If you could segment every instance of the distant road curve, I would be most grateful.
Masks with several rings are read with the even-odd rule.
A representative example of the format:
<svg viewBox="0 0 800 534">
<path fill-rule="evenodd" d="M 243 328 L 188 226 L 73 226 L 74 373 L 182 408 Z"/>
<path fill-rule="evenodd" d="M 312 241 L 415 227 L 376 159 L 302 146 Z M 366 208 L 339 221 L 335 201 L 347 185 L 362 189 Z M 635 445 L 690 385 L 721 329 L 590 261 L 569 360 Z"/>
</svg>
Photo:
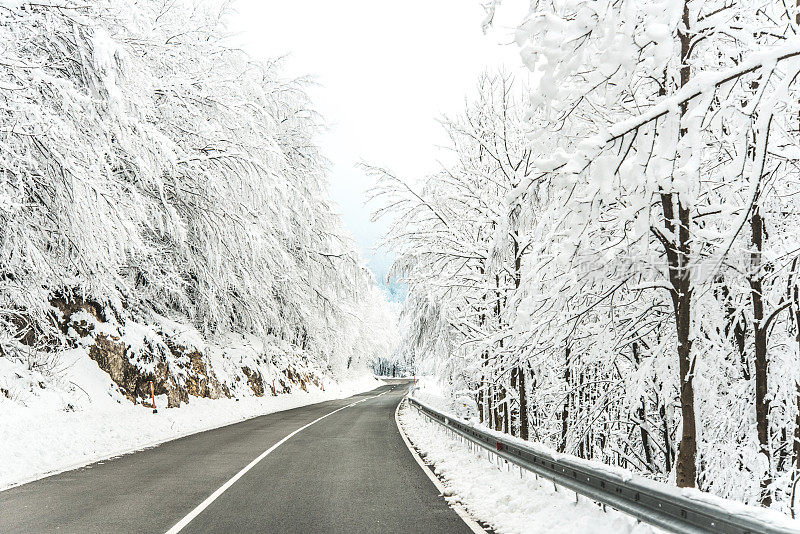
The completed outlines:
<svg viewBox="0 0 800 534">
<path fill-rule="evenodd" d="M 473 521 L 469 526 L 446 502 L 407 447 L 395 423 L 395 409 L 407 390 L 407 380 L 401 380 L 356 396 L 275 413 L 167 442 L 157 447 L 52 476 L 0 492 L 0 532 L 18 533 L 199 532 L 231 533 L 236 532 L 466 533 L 480 531 Z"/>
</svg>

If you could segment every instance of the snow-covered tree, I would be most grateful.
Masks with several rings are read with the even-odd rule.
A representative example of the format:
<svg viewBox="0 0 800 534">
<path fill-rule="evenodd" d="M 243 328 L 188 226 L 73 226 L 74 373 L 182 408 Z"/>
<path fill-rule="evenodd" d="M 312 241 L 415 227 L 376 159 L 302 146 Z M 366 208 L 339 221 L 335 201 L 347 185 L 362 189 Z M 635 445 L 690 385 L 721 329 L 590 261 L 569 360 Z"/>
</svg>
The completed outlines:
<svg viewBox="0 0 800 534">
<path fill-rule="evenodd" d="M 410 282 L 406 314 L 419 359 L 435 354 L 440 374 L 456 389 L 473 393 L 479 417 L 492 426 L 514 432 L 523 425 L 505 423 L 524 402 L 522 417 L 530 426 L 529 436 L 566 452 L 642 471 L 654 477 L 747 501 L 791 509 L 797 480 L 799 421 L 797 321 L 797 227 L 798 91 L 797 7 L 787 2 L 533 1 L 515 36 L 534 82 L 526 101 L 514 101 L 511 112 L 484 106 L 486 91 L 464 113 L 474 130 L 460 128 L 473 143 L 453 138 L 451 147 L 460 162 L 425 180 L 418 193 L 383 173 L 378 194 L 399 219 L 388 236 L 399 252 L 396 268 Z M 504 123 L 509 116 L 516 117 L 498 151 L 483 125 Z M 509 179 L 504 167 L 511 166 L 524 154 L 525 170 Z"/>
<path fill-rule="evenodd" d="M 58 350 L 66 341 L 58 328 L 59 302 L 89 302 L 121 321 L 154 313 L 192 322 L 209 336 L 232 331 L 256 334 L 289 342 L 338 372 L 368 364 L 372 354 L 388 348 L 373 343 L 373 332 L 393 328 L 380 294 L 329 200 L 325 176 L 327 164 L 313 140 L 321 124 L 304 91 L 302 81 L 281 78 L 278 63 L 259 63 L 226 43 L 225 20 L 227 4 L 144 1 L 132 8 L 128 2 L 105 0 L 97 2 L 27 3 L 0 4 L 0 33 L 4 44 L 0 64 L 2 150 L 0 154 L 0 320 L 3 324 L 3 353 L 33 349 Z"/>
</svg>

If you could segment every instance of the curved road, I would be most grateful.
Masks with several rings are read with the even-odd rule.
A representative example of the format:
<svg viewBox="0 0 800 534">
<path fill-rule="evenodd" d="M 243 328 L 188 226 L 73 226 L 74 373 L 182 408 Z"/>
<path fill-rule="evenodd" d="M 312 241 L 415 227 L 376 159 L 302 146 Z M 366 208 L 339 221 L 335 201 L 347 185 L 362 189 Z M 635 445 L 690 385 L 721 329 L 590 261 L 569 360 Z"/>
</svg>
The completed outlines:
<svg viewBox="0 0 800 534">
<path fill-rule="evenodd" d="M 395 424 L 394 413 L 408 386 L 403 383 L 390 385 L 346 399 L 330 401 L 258 417 L 240 423 L 174 440 L 152 448 L 32 482 L 0 493 L 0 532 L 64 532 L 68 533 L 147 532 L 157 533 L 234 532 L 374 532 L 467 533 L 473 530 L 451 509 L 409 452 Z M 231 479 L 275 445 L 274 449 L 232 483 Z M 209 497 L 217 491 L 216 499 L 208 504 Z"/>
</svg>

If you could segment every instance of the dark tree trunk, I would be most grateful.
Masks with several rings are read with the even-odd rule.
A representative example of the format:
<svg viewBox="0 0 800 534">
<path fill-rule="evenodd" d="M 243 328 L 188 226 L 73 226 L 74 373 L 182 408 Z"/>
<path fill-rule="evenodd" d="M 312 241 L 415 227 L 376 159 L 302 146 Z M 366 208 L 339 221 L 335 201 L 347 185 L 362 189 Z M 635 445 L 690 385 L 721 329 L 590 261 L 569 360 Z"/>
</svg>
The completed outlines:
<svg viewBox="0 0 800 534">
<path fill-rule="evenodd" d="M 659 408 L 659 416 L 661 417 L 663 438 L 665 449 L 664 462 L 665 472 L 668 473 L 672 468 L 674 457 L 673 444 L 670 436 L 669 425 L 666 415 L 666 407 L 662 404 Z"/>
<path fill-rule="evenodd" d="M 697 478 L 696 461 L 697 446 L 696 439 L 696 423 L 693 378 L 694 368 L 691 349 L 691 305 L 693 293 L 689 269 L 691 254 L 691 245 L 690 232 L 691 219 L 689 208 L 684 206 L 678 194 L 670 192 L 660 195 L 666 226 L 670 239 L 677 234 L 677 243 L 673 245 L 671 241 L 665 245 L 668 260 L 678 347 L 680 396 L 682 417 L 682 433 L 675 467 L 677 487 L 695 487 Z M 684 87 L 689 83 L 691 74 L 690 59 L 692 36 L 688 1 L 684 0 L 682 19 L 683 25 L 678 32 L 681 48 L 680 86 Z M 685 115 L 688 103 L 680 104 L 680 115 Z"/>
<path fill-rule="evenodd" d="M 726 323 L 723 331 L 725 338 L 730 338 L 732 334 L 740 362 L 742 371 L 742 377 L 746 380 L 751 380 L 751 375 L 746 348 L 747 323 L 743 313 L 739 312 L 733 304 L 731 300 L 729 287 L 724 283 L 723 277 L 721 275 L 714 281 L 719 286 L 717 299 L 722 302 L 725 308 Z"/>
<path fill-rule="evenodd" d="M 640 436 L 647 466 L 651 471 L 655 472 L 656 470 L 653 464 L 649 440 L 649 434 L 646 427 L 647 420 L 646 399 L 643 394 L 641 397 L 641 404 L 637 411 L 637 418 L 639 421 Z M 638 367 L 640 363 L 638 344 L 634 342 L 631 347 L 633 358 Z"/>
<path fill-rule="evenodd" d="M 767 336 L 764 312 L 761 255 L 763 247 L 763 222 L 759 206 L 755 205 L 753 209 L 751 220 L 751 267 L 750 279 L 751 297 L 753 312 L 753 325 L 755 337 L 755 352 L 754 356 L 755 378 L 755 401 L 757 432 L 760 450 L 768 458 L 768 470 L 761 482 L 761 505 L 768 507 L 772 503 L 768 488 L 771 483 L 771 466 L 772 460 L 769 449 L 769 417 L 770 402 L 767 396 L 768 386 Z"/>
<path fill-rule="evenodd" d="M 693 384 L 694 364 L 691 351 L 692 342 L 690 338 L 692 289 L 688 271 L 689 249 L 689 235 L 688 226 L 690 222 L 688 209 L 678 205 L 680 226 L 679 235 L 679 261 L 677 269 L 670 269 L 673 278 L 673 301 L 676 319 L 680 381 L 680 394 L 682 417 L 682 432 L 676 464 L 676 480 L 678 487 L 696 487 L 696 454 L 697 448 L 696 437 L 695 401 Z"/>
<path fill-rule="evenodd" d="M 509 401 L 506 392 L 504 388 L 503 397 L 503 426 L 502 431 L 506 433 L 510 432 L 509 404 Z"/>
<path fill-rule="evenodd" d="M 562 429 L 561 430 L 561 438 L 558 449 L 558 452 L 564 453 L 566 451 L 568 430 L 569 408 L 570 394 L 567 393 L 564 398 L 561 416 Z M 565 364 L 564 377 L 567 391 L 569 393 L 570 383 L 570 349 L 568 345 L 565 350 Z"/>
<path fill-rule="evenodd" d="M 520 404 L 519 409 L 520 413 L 519 424 L 519 437 L 525 440 L 529 440 L 529 431 L 528 408 L 526 392 L 525 371 L 523 367 L 518 367 L 518 382 L 519 402 Z"/>
<path fill-rule="evenodd" d="M 649 435 L 645 425 L 647 420 L 645 399 L 642 396 L 641 406 L 638 410 L 639 425 L 642 444 L 646 462 L 649 469 L 655 472 L 649 440 Z"/>
<path fill-rule="evenodd" d="M 519 411 L 517 407 L 512 407 L 509 414 L 509 425 L 510 431 L 513 436 L 518 436 L 519 422 Z M 518 374 L 518 367 L 511 368 L 510 381 L 510 388 L 513 392 L 517 390 Z"/>
<path fill-rule="evenodd" d="M 495 417 L 494 419 L 495 412 L 493 404 L 493 397 L 494 393 L 488 375 L 485 379 L 485 389 L 484 394 L 486 401 L 486 424 L 491 428 L 493 428 Z"/>
<path fill-rule="evenodd" d="M 661 194 L 661 200 L 665 226 L 670 236 L 677 233 L 678 243 L 674 245 L 667 241 L 663 241 L 668 261 L 670 282 L 672 286 L 671 294 L 676 327 L 679 368 L 679 390 L 682 418 L 682 433 L 675 467 L 677 487 L 695 487 L 696 479 L 696 425 L 694 400 L 693 377 L 694 368 L 691 353 L 692 342 L 690 338 L 692 289 L 689 268 L 689 262 L 691 249 L 689 231 L 690 217 L 688 208 L 685 208 L 675 194 Z"/>
<path fill-rule="evenodd" d="M 484 422 L 484 394 L 485 396 L 484 387 L 484 383 L 483 378 L 478 385 L 477 397 L 477 401 L 479 420 L 480 424 Z"/>
<path fill-rule="evenodd" d="M 525 370 L 523 365 L 520 363 L 516 369 L 517 381 L 517 389 L 519 400 L 519 437 L 525 440 L 529 440 L 529 431 L 528 408 L 525 374 Z M 518 241 L 515 235 L 513 240 L 513 244 L 515 263 L 514 276 L 515 290 L 519 288 L 521 283 L 521 262 L 522 260 Z"/>
<path fill-rule="evenodd" d="M 796 341 L 800 348 L 800 291 L 797 284 L 796 278 L 797 258 L 793 260 L 787 291 L 787 297 L 791 303 L 795 326 Z M 792 447 L 794 467 L 794 476 L 792 494 L 794 497 L 794 486 L 800 473 L 800 384 L 796 380 L 795 385 L 795 396 L 796 410 L 794 436 L 793 447 Z M 794 501 L 792 498 L 792 515 L 794 518 Z M 800 18 L 800 13 L 797 17 Z"/>
</svg>

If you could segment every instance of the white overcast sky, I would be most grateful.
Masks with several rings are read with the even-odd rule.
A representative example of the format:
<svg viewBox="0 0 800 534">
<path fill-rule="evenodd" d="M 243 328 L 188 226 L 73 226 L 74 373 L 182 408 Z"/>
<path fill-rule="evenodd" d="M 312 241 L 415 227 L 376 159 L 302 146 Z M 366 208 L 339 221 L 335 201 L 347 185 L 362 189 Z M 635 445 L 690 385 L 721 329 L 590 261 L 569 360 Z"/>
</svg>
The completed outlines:
<svg viewBox="0 0 800 534">
<path fill-rule="evenodd" d="M 521 77 L 525 75 L 516 45 L 511 44 L 514 26 L 520 22 L 529 3 L 525 0 L 506 0 L 498 12 L 493 30 L 485 36 L 480 29 L 485 13 L 479 0 L 239 0 L 233 5 L 236 12 L 229 20 L 236 42 L 254 56 L 263 59 L 287 55 L 284 73 L 288 76 L 311 75 L 318 85 L 308 90 L 318 111 L 323 114 L 329 130 L 318 140 L 331 163 L 331 193 L 365 257 L 380 280 L 384 276 L 391 258 L 385 251 L 373 251 L 385 227 L 381 223 L 371 223 L 364 193 L 371 182 L 355 167 L 359 160 L 388 168 L 411 183 L 437 169 L 437 147 L 446 143 L 438 118 L 445 114 L 453 115 L 462 109 L 466 95 L 471 95 L 482 70 L 503 67 Z"/>
</svg>

